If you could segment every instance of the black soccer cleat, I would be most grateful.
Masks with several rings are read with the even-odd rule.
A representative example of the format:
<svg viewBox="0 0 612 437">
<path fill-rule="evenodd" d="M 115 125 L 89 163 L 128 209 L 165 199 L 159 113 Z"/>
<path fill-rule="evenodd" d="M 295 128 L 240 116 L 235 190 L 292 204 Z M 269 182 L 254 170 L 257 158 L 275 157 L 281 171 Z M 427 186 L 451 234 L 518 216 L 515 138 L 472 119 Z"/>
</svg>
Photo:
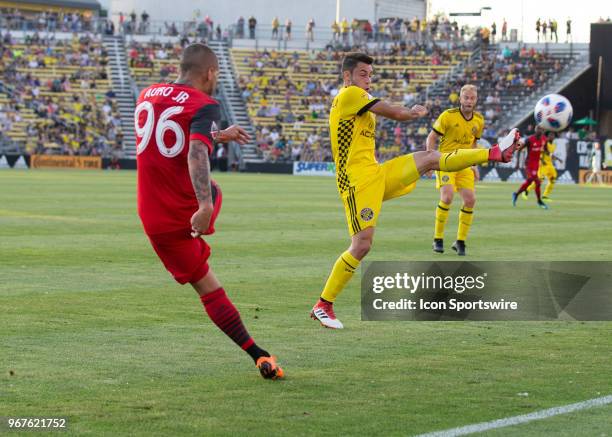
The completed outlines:
<svg viewBox="0 0 612 437">
<path fill-rule="evenodd" d="M 465 241 L 461 240 L 458 240 L 453 243 L 452 248 L 452 249 L 456 251 L 458 256 L 465 256 L 466 254 L 466 248 Z"/>
<path fill-rule="evenodd" d="M 433 242 L 433 251 L 437 253 L 444 253 L 443 240 L 444 239 L 439 239 L 435 238 Z"/>
</svg>

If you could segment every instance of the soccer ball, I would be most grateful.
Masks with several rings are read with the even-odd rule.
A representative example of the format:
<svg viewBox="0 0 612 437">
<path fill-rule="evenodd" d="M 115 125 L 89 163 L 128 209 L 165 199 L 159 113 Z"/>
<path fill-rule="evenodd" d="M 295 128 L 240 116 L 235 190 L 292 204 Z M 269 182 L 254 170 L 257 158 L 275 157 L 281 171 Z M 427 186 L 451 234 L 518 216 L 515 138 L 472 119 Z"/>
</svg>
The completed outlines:
<svg viewBox="0 0 612 437">
<path fill-rule="evenodd" d="M 535 106 L 534 113 L 536 124 L 546 131 L 552 131 L 557 132 L 563 130 L 570 124 L 573 113 L 573 109 L 568 99 L 563 96 L 556 94 L 549 94 L 540 99 Z"/>
</svg>

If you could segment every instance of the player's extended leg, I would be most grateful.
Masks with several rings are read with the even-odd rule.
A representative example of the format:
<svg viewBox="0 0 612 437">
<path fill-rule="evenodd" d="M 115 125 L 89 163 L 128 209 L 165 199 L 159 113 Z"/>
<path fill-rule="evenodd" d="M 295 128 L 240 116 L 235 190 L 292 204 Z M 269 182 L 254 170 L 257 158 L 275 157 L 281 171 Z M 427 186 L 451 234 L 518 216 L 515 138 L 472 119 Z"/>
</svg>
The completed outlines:
<svg viewBox="0 0 612 437">
<path fill-rule="evenodd" d="M 534 180 L 527 188 L 526 190 L 522 192 L 522 194 L 524 199 L 528 199 L 528 196 L 529 192 L 534 190 L 536 186 Z M 545 178 L 544 177 L 542 166 L 540 166 L 538 170 L 538 172 L 537 176 L 541 179 Z"/>
<path fill-rule="evenodd" d="M 529 192 L 533 191 L 535 187 L 535 184 L 532 182 L 527 188 L 526 190 L 522 192 L 522 196 L 524 199 L 528 199 L 528 196 Z"/>
<path fill-rule="evenodd" d="M 283 369 L 276 364 L 275 357 L 271 356 L 268 352 L 258 347 L 246 329 L 241 319 L 240 314 L 226 294 L 220 283 L 212 271 L 210 269 L 207 274 L 200 280 L 191 284 L 198 294 L 207 314 L 217 327 L 221 330 L 253 358 L 263 377 L 267 379 L 276 379 L 284 377 Z"/>
<path fill-rule="evenodd" d="M 546 179 L 546 184 L 542 197 L 543 200 L 550 200 L 549 198 L 555 183 L 556 182 L 554 178 L 548 177 Z"/>
<path fill-rule="evenodd" d="M 515 127 L 510 132 L 500 143 L 493 146 L 489 149 L 458 149 L 449 153 L 442 153 L 435 151 L 424 151 L 414 152 L 412 155 L 418 171 L 421 175 L 432 170 L 440 170 L 450 172 L 458 171 L 472 166 L 489 162 L 508 162 L 511 160 L 521 135 Z"/>
<path fill-rule="evenodd" d="M 546 200 L 551 201 L 550 196 L 554 188 L 555 182 L 556 184 L 557 172 L 556 170 L 553 166 L 547 173 L 547 184 L 543 194 L 543 200 Z"/>
<path fill-rule="evenodd" d="M 474 189 L 462 188 L 459 191 L 464 203 L 459 214 L 459 222 L 457 234 L 457 239 L 455 243 L 452 247 L 460 256 L 465 256 L 466 252 L 466 247 L 465 243 L 473 220 L 473 213 L 476 200 Z"/>
<path fill-rule="evenodd" d="M 344 252 L 337 259 L 327 280 L 323 291 L 318 302 L 313 308 L 311 312 L 311 317 L 319 321 L 324 327 L 335 329 L 342 329 L 343 325 L 336 317 L 333 308 L 333 304 L 338 296 L 343 290 L 348 282 L 351 280 L 361 261 L 368 253 L 372 245 L 375 227 L 368 227 L 351 236 L 351 246 Z"/>
<path fill-rule="evenodd" d="M 440 186 L 440 199 L 436 208 L 435 217 L 433 251 L 439 253 L 444 253 L 443 241 L 445 227 L 448 220 L 449 212 L 454 194 L 454 185 L 441 180 L 441 178 L 438 174 L 437 182 Z"/>
<path fill-rule="evenodd" d="M 526 173 L 527 178 L 519 188 L 517 192 L 512 193 L 512 198 L 513 206 L 516 206 L 516 202 L 520 194 L 526 192 L 529 186 L 533 184 L 535 187 L 536 180 L 539 180 L 535 171 L 528 169 L 527 168 Z M 539 200 L 539 194 L 538 197 Z"/>
<path fill-rule="evenodd" d="M 537 205 L 544 209 L 548 209 L 548 206 L 543 201 L 541 197 L 541 182 L 540 178 L 536 178 L 534 182 L 535 182 L 535 190 L 537 198 Z"/>
<path fill-rule="evenodd" d="M 410 167 L 410 159 L 403 157 L 398 157 L 382 165 L 380 176 L 365 186 L 359 187 L 349 187 L 342 195 L 348 228 L 351 239 L 350 247 L 337 258 L 318 301 L 312 309 L 310 315 L 324 326 L 329 328 L 342 329 L 343 325 L 336 317 L 333 309 L 333 305 L 336 299 L 353 276 L 361 261 L 367 254 L 371 248 L 376 225 L 385 196 L 396 197 L 405 194 L 414 188 L 414 180 L 410 181 L 404 174 Z M 395 169 L 394 174 L 397 179 L 394 183 L 389 184 L 390 191 L 386 193 L 386 174 L 391 166 Z"/>
<path fill-rule="evenodd" d="M 529 192 L 533 190 L 535 187 L 536 186 L 532 183 L 523 193 L 522 191 L 522 198 L 526 200 L 529 198 Z"/>
</svg>

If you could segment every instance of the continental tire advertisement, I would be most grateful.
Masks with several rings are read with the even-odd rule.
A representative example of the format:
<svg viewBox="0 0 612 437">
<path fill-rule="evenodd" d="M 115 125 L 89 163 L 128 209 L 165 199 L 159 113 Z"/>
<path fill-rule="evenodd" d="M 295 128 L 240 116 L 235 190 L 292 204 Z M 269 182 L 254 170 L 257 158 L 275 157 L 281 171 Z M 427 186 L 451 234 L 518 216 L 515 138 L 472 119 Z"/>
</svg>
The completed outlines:
<svg viewBox="0 0 612 437">
<path fill-rule="evenodd" d="M 88 169 L 102 169 L 102 159 L 98 156 L 67 156 L 45 155 L 31 155 L 30 162 L 30 168 L 36 169 L 37 168 L 65 168 Z"/>
</svg>

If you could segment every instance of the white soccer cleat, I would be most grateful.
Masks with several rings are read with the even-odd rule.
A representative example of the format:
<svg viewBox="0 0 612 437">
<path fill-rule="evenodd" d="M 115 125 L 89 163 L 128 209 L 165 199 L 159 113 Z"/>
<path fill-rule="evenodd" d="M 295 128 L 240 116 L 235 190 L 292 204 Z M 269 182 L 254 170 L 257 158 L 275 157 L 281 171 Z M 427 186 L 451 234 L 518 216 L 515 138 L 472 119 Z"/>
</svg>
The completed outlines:
<svg viewBox="0 0 612 437">
<path fill-rule="evenodd" d="M 517 128 L 513 128 L 509 133 L 509 134 L 502 139 L 499 144 L 502 154 L 509 148 L 513 146 L 519 141 L 520 137 L 520 135 Z"/>
<path fill-rule="evenodd" d="M 319 300 L 310 313 L 310 317 L 314 319 L 319 321 L 324 327 L 332 329 L 343 329 L 343 325 L 336 317 L 334 312 L 332 303 L 326 302 Z"/>
<path fill-rule="evenodd" d="M 504 162 L 506 163 L 511 161 L 513 153 L 517 150 L 520 142 L 520 134 L 517 128 L 513 128 L 508 135 L 503 138 L 499 143 L 493 146 L 489 150 L 489 161 L 496 162 Z"/>
</svg>

